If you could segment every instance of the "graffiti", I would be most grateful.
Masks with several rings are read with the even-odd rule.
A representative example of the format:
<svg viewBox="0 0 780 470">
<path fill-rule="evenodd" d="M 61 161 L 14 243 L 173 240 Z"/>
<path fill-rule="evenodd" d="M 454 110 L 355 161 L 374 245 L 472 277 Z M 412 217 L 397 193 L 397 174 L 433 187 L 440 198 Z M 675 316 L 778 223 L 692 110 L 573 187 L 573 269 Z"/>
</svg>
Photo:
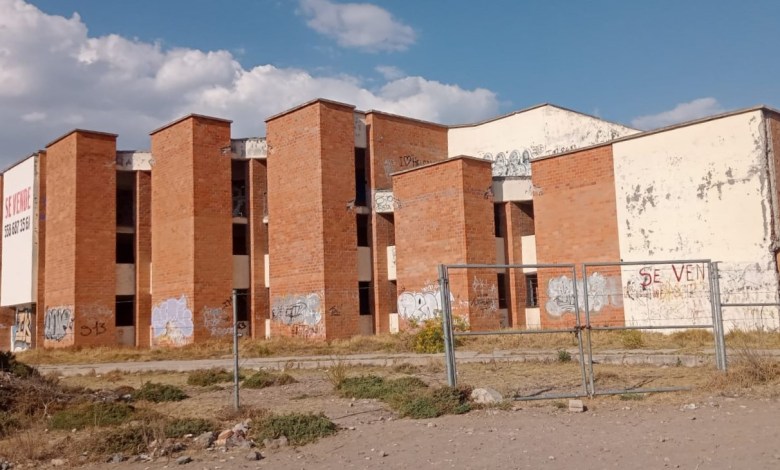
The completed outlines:
<svg viewBox="0 0 780 470">
<path fill-rule="evenodd" d="M 410 155 L 405 155 L 398 158 L 399 162 L 399 166 L 402 168 L 409 168 L 409 167 L 413 168 L 433 163 L 435 162 L 431 160 L 418 159 L 417 157 Z"/>
<path fill-rule="evenodd" d="M 575 282 L 566 275 L 552 278 L 548 281 L 547 292 L 548 299 L 545 305 L 547 313 L 558 318 L 567 313 L 573 313 L 577 310 L 575 306 L 575 283 L 576 289 L 577 306 L 581 311 L 585 309 L 585 303 L 584 286 L 581 280 Z M 619 277 L 606 277 L 597 272 L 589 275 L 587 279 L 588 283 L 588 292 L 587 297 L 588 309 L 591 313 L 598 312 L 609 306 L 622 307 L 622 289 Z"/>
<path fill-rule="evenodd" d="M 392 190 L 374 190 L 374 209 L 376 212 L 383 213 L 393 212 L 395 203 L 395 199 Z"/>
<path fill-rule="evenodd" d="M 498 309 L 498 292 L 496 284 L 479 278 L 475 276 L 472 283 L 473 297 L 470 301 L 470 306 L 475 308 L 480 313 L 484 315 L 493 315 Z"/>
<path fill-rule="evenodd" d="M 341 312 L 339 308 L 335 306 L 331 306 L 328 310 L 328 314 L 331 316 L 340 316 L 341 314 Z"/>
<path fill-rule="evenodd" d="M 18 352 L 30 349 L 32 345 L 34 323 L 33 321 L 32 308 L 17 308 L 15 314 L 15 319 L 14 324 L 11 329 L 11 352 Z"/>
<path fill-rule="evenodd" d="M 57 341 L 61 341 L 68 336 L 72 336 L 74 323 L 73 310 L 73 306 L 59 306 L 47 308 L 44 319 L 44 338 L 48 340 Z"/>
<path fill-rule="evenodd" d="M 145 170 L 150 171 L 155 162 L 151 153 L 147 152 L 127 151 L 117 151 L 115 161 L 118 170 L 128 171 Z"/>
<path fill-rule="evenodd" d="M 551 155 L 555 155 L 572 151 L 577 149 L 577 145 L 571 144 L 573 145 L 565 145 L 556 147 L 552 149 L 553 150 L 548 153 Z"/>
<path fill-rule="evenodd" d="M 312 326 L 320 324 L 322 318 L 321 307 L 321 296 L 315 292 L 307 295 L 289 295 L 275 300 L 272 310 L 272 319 L 278 322 L 289 325 L 307 325 Z"/>
<path fill-rule="evenodd" d="M 482 156 L 483 159 L 493 161 L 492 170 L 494 177 L 521 176 L 530 176 L 531 172 L 531 166 L 530 162 L 532 153 L 527 149 L 519 150 L 516 149 L 509 152 L 498 152 L 495 156 L 491 153 L 484 153 Z"/>
<path fill-rule="evenodd" d="M 98 336 L 107 332 L 107 324 L 112 321 L 113 313 L 112 309 L 97 305 L 91 305 L 79 310 L 84 312 L 80 314 L 80 323 L 85 323 L 79 327 L 79 334 L 82 336 Z"/>
<path fill-rule="evenodd" d="M 182 295 L 179 299 L 171 298 L 164 300 L 156 305 L 152 310 L 152 346 L 181 346 L 193 342 L 193 318 L 192 311 L 188 308 L 186 296 Z"/>
<path fill-rule="evenodd" d="M 398 297 L 397 304 L 399 316 L 405 319 L 420 322 L 437 317 L 441 309 L 441 293 L 437 284 L 428 282 L 419 292 L 407 291 L 401 293 Z"/>
<path fill-rule="evenodd" d="M 211 307 L 205 306 L 202 310 L 203 324 L 210 333 L 212 337 L 226 336 L 232 334 L 233 329 L 229 317 L 221 307 Z"/>
<path fill-rule="evenodd" d="M 231 140 L 231 149 L 232 153 L 235 158 L 266 158 L 268 151 L 267 143 L 265 138 L 248 138 L 246 139 L 241 139 Z"/>
</svg>

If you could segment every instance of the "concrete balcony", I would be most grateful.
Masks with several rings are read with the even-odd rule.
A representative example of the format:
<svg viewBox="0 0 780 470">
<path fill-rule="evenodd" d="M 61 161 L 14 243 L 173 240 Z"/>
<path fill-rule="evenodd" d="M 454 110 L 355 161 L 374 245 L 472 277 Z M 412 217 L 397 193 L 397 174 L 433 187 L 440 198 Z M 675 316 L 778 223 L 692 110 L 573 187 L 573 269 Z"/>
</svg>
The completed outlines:
<svg viewBox="0 0 780 470">
<path fill-rule="evenodd" d="M 536 248 L 535 239 L 535 235 L 529 235 L 521 237 L 522 253 L 522 264 L 537 264 Z M 532 268 L 524 268 L 523 272 L 536 272 L 536 269 Z"/>
<path fill-rule="evenodd" d="M 387 246 L 387 270 L 388 280 L 395 281 L 397 277 L 396 270 L 396 248 L 393 244 L 393 246 Z"/>
</svg>

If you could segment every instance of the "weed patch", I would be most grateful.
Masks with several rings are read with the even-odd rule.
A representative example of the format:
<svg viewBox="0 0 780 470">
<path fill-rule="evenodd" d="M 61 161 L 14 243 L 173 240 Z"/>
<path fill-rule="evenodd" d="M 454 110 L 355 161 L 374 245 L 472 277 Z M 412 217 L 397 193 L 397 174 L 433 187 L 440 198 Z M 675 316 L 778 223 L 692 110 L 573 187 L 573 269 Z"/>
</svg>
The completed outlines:
<svg viewBox="0 0 780 470">
<path fill-rule="evenodd" d="M 286 373 L 274 373 L 263 370 L 259 370 L 244 380 L 242 386 L 246 388 L 258 389 L 273 386 L 284 385 L 297 382 L 293 377 Z"/>
<path fill-rule="evenodd" d="M 188 396 L 181 388 L 171 385 L 149 382 L 145 382 L 141 388 L 133 392 L 133 398 L 137 400 L 143 400 L 157 403 L 164 402 L 181 401 L 188 398 Z"/>
<path fill-rule="evenodd" d="M 189 373 L 187 380 L 188 385 L 204 387 L 215 385 L 219 383 L 229 382 L 233 380 L 233 373 L 224 369 L 218 368 L 213 368 L 211 369 L 199 370 Z"/>
<path fill-rule="evenodd" d="M 200 418 L 180 418 L 167 422 L 164 428 L 165 437 L 172 438 L 182 437 L 186 435 L 192 435 L 197 436 L 203 433 L 215 430 L 218 426 L 212 421 Z"/>
<path fill-rule="evenodd" d="M 565 349 L 561 349 L 557 351 L 557 361 L 560 363 L 567 363 L 571 362 L 572 358 L 571 354 L 566 350 Z"/>
<path fill-rule="evenodd" d="M 272 415 L 261 420 L 255 427 L 252 436 L 257 442 L 261 442 L 265 439 L 276 439 L 285 435 L 291 445 L 298 446 L 304 445 L 333 434 L 337 432 L 337 426 L 323 414 L 312 414 L 290 413 L 282 415 Z"/>
<path fill-rule="evenodd" d="M 134 407 L 123 403 L 89 403 L 79 405 L 61 410 L 53 414 L 50 425 L 54 429 L 61 429 L 65 430 L 78 429 L 82 429 L 89 426 L 109 426 L 122 424 L 130 420 L 134 414 Z"/>
<path fill-rule="evenodd" d="M 645 399 L 647 395 L 640 393 L 626 393 L 619 395 L 619 399 L 623 401 L 641 401 Z"/>
<path fill-rule="evenodd" d="M 644 344 L 643 336 L 641 331 L 635 330 L 624 330 L 620 332 L 620 340 L 624 348 L 629 349 L 637 349 L 641 348 Z"/>
</svg>

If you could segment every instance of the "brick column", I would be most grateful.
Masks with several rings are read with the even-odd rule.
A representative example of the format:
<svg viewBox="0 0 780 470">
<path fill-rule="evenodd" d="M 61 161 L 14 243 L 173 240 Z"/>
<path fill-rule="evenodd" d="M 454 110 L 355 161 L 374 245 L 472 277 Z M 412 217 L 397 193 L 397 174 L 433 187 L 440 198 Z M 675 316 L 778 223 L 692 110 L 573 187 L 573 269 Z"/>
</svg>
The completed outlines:
<svg viewBox="0 0 780 470">
<path fill-rule="evenodd" d="M 229 335 L 232 330 L 231 298 L 232 290 L 232 225 L 230 135 L 230 121 L 199 115 L 189 115 L 152 132 L 152 152 L 155 163 L 151 176 L 152 284 L 152 346 L 177 346 L 209 338 Z"/>
<path fill-rule="evenodd" d="M 46 181 L 45 298 L 43 342 L 44 347 L 59 347 L 73 345 L 115 345 L 116 334 L 114 316 L 116 284 L 116 172 L 115 168 L 116 146 L 116 135 L 82 130 L 75 130 L 47 145 Z"/>
<path fill-rule="evenodd" d="M 505 249 L 507 264 L 522 264 L 524 261 L 522 257 L 522 237 L 534 234 L 533 219 L 531 213 L 514 202 L 503 203 L 503 208 L 506 222 Z M 516 328 L 526 328 L 526 322 L 525 312 L 527 297 L 525 276 L 521 269 L 508 269 L 508 276 L 507 302 L 509 310 L 510 326 Z"/>
<path fill-rule="evenodd" d="M 269 241 L 271 279 L 270 294 L 273 333 L 332 339 L 349 337 L 359 333 L 356 214 L 352 209 L 356 197 L 354 171 L 354 107 L 325 100 L 316 100 L 267 120 L 268 147 Z"/>
<path fill-rule="evenodd" d="M 265 284 L 265 255 L 268 251 L 268 239 L 267 226 L 263 221 L 267 201 L 267 162 L 263 160 L 249 159 L 248 164 L 248 192 L 250 251 L 250 290 L 249 309 L 252 338 L 263 338 L 265 334 L 265 320 L 269 318 L 268 290 Z"/>
<path fill-rule="evenodd" d="M 136 347 L 147 348 L 151 346 L 150 335 L 152 302 L 150 289 L 152 252 L 151 231 L 151 182 L 152 178 L 150 172 L 142 171 L 137 171 L 135 192 L 136 204 L 135 248 L 136 252 L 135 263 L 136 274 L 135 283 L 135 341 Z"/>
</svg>

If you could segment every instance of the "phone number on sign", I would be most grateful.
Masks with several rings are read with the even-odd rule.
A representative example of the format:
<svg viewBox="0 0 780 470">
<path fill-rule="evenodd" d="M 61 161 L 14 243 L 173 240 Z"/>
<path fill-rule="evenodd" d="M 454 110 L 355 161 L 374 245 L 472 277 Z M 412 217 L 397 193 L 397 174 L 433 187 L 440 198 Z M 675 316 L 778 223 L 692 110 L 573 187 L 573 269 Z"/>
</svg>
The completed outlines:
<svg viewBox="0 0 780 470">
<path fill-rule="evenodd" d="M 31 220 L 30 216 L 28 216 L 8 224 L 4 224 L 4 232 L 3 237 L 6 238 L 25 231 L 31 229 Z"/>
</svg>

